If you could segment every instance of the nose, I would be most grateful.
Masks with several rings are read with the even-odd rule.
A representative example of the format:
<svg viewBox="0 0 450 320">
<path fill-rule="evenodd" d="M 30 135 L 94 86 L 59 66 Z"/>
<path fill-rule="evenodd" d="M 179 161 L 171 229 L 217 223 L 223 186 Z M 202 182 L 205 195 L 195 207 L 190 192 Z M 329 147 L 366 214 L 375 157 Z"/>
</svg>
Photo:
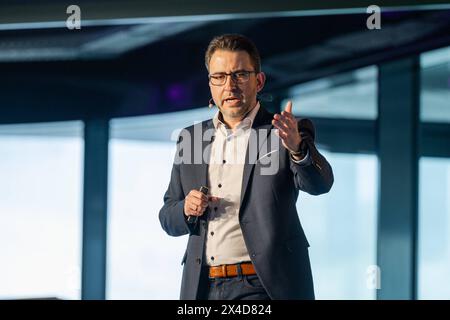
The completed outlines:
<svg viewBox="0 0 450 320">
<path fill-rule="evenodd" d="M 237 88 L 237 84 L 235 79 L 234 79 L 232 75 L 227 75 L 226 80 L 224 85 L 224 89 L 227 90 L 233 90 L 231 89 Z"/>
</svg>

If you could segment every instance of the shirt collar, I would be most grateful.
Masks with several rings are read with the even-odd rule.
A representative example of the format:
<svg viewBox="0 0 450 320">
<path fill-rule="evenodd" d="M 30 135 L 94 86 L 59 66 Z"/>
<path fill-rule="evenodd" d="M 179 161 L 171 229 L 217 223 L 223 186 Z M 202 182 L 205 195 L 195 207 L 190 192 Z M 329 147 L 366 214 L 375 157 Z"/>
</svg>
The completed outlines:
<svg viewBox="0 0 450 320">
<path fill-rule="evenodd" d="M 252 127 L 255 118 L 260 108 L 260 104 L 258 100 L 256 105 L 237 125 L 237 129 L 242 128 L 248 128 Z M 223 126 L 227 128 L 226 124 L 222 121 L 222 115 L 220 111 L 221 110 L 218 110 L 213 119 L 213 123 L 216 130 L 217 130 L 219 126 Z"/>
</svg>

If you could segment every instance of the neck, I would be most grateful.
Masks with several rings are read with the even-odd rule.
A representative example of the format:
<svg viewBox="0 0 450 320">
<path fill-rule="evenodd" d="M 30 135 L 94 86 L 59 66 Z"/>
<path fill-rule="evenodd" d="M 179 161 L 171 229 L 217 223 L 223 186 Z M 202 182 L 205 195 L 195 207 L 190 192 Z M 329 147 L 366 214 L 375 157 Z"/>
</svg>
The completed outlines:
<svg viewBox="0 0 450 320">
<path fill-rule="evenodd" d="M 239 118 L 225 118 L 221 112 L 220 115 L 219 115 L 222 121 L 234 132 L 234 131 L 236 127 L 244 118 L 248 116 L 249 113 L 256 107 L 257 103 L 257 101 L 254 106 L 250 109 L 242 116 Z"/>
<path fill-rule="evenodd" d="M 234 118 L 227 119 L 223 119 L 223 121 L 226 125 L 228 127 L 234 132 L 235 129 L 237 125 L 241 122 L 244 117 L 240 119 Z"/>
</svg>

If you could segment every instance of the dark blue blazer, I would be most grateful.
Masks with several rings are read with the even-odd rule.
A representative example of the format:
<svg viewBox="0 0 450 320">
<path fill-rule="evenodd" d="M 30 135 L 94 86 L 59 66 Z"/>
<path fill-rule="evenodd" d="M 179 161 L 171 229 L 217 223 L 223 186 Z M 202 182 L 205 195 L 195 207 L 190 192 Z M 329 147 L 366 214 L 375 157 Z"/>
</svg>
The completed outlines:
<svg viewBox="0 0 450 320">
<path fill-rule="evenodd" d="M 257 273 L 271 299 L 314 299 L 314 290 L 308 250 L 309 245 L 301 225 L 296 207 L 299 190 L 315 195 L 326 193 L 331 189 L 334 180 L 331 166 L 323 156 L 319 153 L 314 144 L 315 130 L 311 121 L 303 118 L 297 123 L 304 142 L 303 146 L 309 150 L 310 163 L 302 166 L 292 161 L 288 152 L 279 141 L 278 151 L 270 154 L 273 161 L 279 161 L 279 169 L 275 174 L 269 175 L 261 174 L 264 164 L 258 161 L 246 161 L 243 174 L 239 220 L 246 246 Z M 204 249 L 208 211 L 194 223 L 188 223 L 183 211 L 185 196 L 193 189 L 198 190 L 200 186 L 208 186 L 207 181 L 208 165 L 203 161 L 197 164 L 174 161 L 169 186 L 164 196 L 164 204 L 158 215 L 163 229 L 171 236 L 178 236 L 189 234 L 187 248 L 182 261 L 184 265 L 180 299 L 196 299 L 198 291 Z M 261 107 L 257 114 L 252 128 L 263 134 L 251 135 L 248 143 L 256 142 L 262 156 L 271 150 L 271 134 L 273 115 Z M 183 139 L 178 139 L 176 159 L 186 152 L 190 152 L 193 160 L 195 153 L 208 152 L 211 139 L 203 139 L 200 135 L 193 144 L 191 150 L 182 149 Z M 194 137 L 194 130 L 214 129 L 212 119 L 184 129 Z M 209 159 L 208 153 L 203 159 Z M 247 149 L 247 160 L 250 156 Z"/>
</svg>

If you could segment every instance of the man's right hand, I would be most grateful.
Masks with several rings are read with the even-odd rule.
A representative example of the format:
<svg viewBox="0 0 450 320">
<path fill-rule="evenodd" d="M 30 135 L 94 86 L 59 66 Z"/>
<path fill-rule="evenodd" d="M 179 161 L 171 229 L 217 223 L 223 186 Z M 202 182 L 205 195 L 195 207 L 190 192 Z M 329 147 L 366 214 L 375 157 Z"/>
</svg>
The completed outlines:
<svg viewBox="0 0 450 320">
<path fill-rule="evenodd" d="M 187 196 L 185 197 L 184 210 L 184 214 L 187 216 L 202 216 L 205 211 L 208 205 L 208 201 L 209 197 L 201 192 L 197 190 L 191 190 Z"/>
</svg>

